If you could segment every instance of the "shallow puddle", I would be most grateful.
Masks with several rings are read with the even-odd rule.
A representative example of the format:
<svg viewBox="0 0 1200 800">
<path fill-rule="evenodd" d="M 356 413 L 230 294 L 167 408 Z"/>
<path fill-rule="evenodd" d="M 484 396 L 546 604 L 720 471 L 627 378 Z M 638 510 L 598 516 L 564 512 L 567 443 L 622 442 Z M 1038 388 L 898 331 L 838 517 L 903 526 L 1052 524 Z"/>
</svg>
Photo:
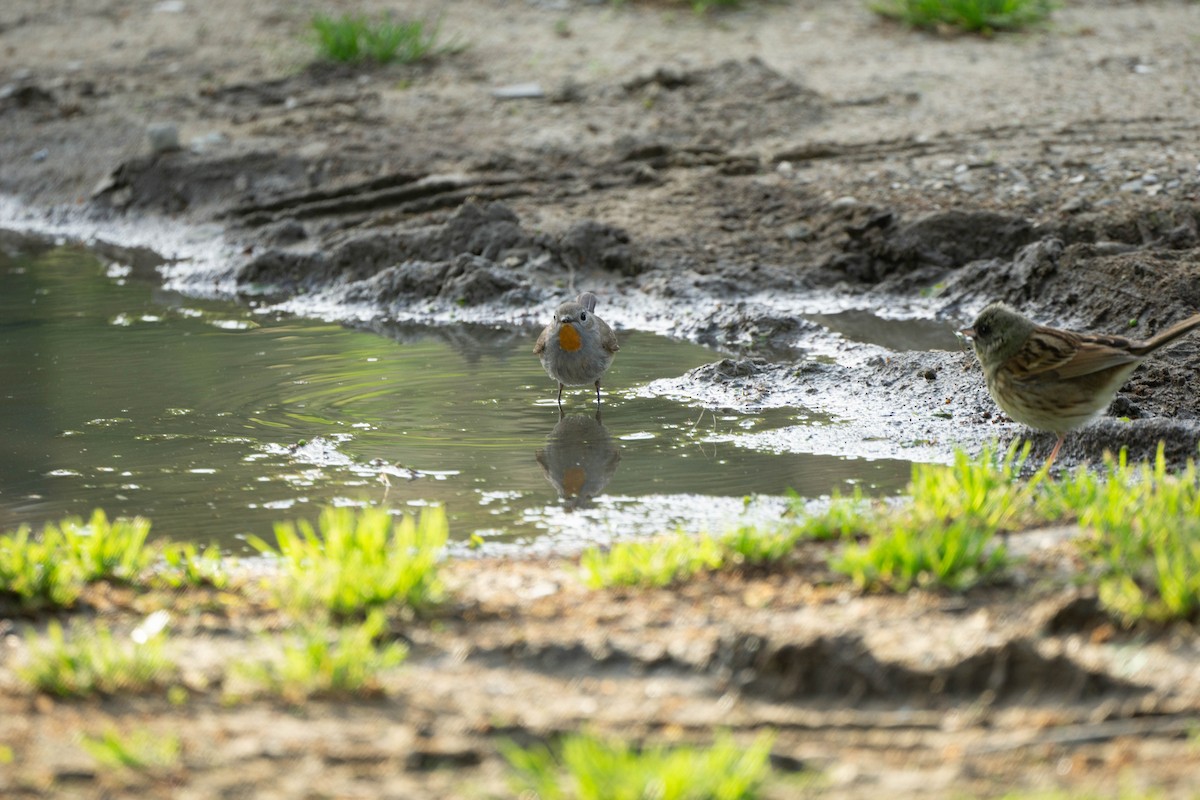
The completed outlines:
<svg viewBox="0 0 1200 800">
<path fill-rule="evenodd" d="M 924 319 L 884 319 L 869 310 L 848 310 L 827 314 L 806 314 L 805 318 L 841 335 L 852 341 L 878 345 L 897 351 L 926 351 L 937 350 L 954 351 L 963 349 L 966 345 L 956 334 L 953 326 L 944 321 Z"/>
<path fill-rule="evenodd" d="M 748 509 L 762 517 L 778 516 L 788 490 L 814 498 L 859 482 L 883 494 L 897 491 L 909 477 L 907 461 L 851 460 L 830 456 L 766 453 L 727 443 L 728 434 L 823 421 L 801 408 L 745 413 L 698 409 L 643 391 L 648 383 L 720 358 L 713 350 L 645 333 L 621 331 L 621 351 L 606 379 L 600 423 L 591 388 L 568 389 L 561 422 L 552 384 L 530 351 L 537 331 L 471 326 L 376 326 L 363 330 L 178 295 L 128 275 L 127 270 L 76 248 L 60 247 L 33 254 L 0 255 L 0 527 L 7 530 L 101 507 L 111 514 L 143 514 L 153 519 L 156 534 L 241 549 L 236 538 L 247 533 L 269 536 L 273 521 L 314 517 L 323 504 L 385 503 L 395 508 L 443 503 L 451 514 L 452 536 L 526 546 L 563 544 L 684 527 L 721 529 Z"/>
</svg>

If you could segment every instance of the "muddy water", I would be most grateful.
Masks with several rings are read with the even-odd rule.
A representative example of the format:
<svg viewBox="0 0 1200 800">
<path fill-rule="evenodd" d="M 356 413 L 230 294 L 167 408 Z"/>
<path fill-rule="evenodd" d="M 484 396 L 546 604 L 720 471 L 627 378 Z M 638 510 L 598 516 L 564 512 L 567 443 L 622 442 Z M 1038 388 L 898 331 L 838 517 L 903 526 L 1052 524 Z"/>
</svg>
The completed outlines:
<svg viewBox="0 0 1200 800">
<path fill-rule="evenodd" d="M 939 320 L 905 319 L 891 320 L 882 318 L 869 310 L 849 310 L 828 314 L 809 314 L 804 317 L 854 341 L 883 346 L 895 351 L 925 351 L 938 350 L 953 351 L 962 349 L 965 343 L 955 335 L 953 326 Z"/>
<path fill-rule="evenodd" d="M 395 508 L 441 502 L 449 509 L 454 537 L 523 546 L 562 544 L 675 528 L 703 529 L 733 524 L 745 508 L 762 519 L 778 515 L 788 489 L 813 498 L 858 481 L 884 494 L 897 490 L 909 476 L 907 462 L 761 452 L 727 444 L 728 434 L 825 421 L 799 408 L 751 414 L 698 409 L 643 391 L 646 384 L 721 357 L 709 349 L 644 333 L 621 332 L 622 350 L 607 378 L 600 421 L 589 389 L 568 390 L 561 421 L 552 385 L 529 350 L 537 331 L 494 328 L 377 326 L 371 331 L 269 313 L 249 306 L 196 300 L 166 291 L 80 249 L 54 248 L 39 253 L 0 256 L 0 526 L 6 529 L 103 507 L 111 514 L 147 514 L 157 534 L 238 548 L 245 533 L 269 536 L 273 520 L 314 517 L 322 504 L 385 503 Z"/>
</svg>

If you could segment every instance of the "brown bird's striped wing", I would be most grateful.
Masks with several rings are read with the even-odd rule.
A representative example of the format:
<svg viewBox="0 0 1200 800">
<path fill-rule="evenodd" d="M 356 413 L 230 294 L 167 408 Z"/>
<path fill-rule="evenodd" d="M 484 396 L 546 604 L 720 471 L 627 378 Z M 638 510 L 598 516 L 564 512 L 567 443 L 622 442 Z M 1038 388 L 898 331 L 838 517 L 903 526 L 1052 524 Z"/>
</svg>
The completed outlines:
<svg viewBox="0 0 1200 800">
<path fill-rule="evenodd" d="M 1141 361 L 1139 357 L 1128 350 L 1132 342 L 1122 337 L 1097 335 L 1085 335 L 1039 326 L 1016 355 L 1007 364 L 1017 381 L 1048 378 L 1069 379 L 1102 372 Z"/>
</svg>

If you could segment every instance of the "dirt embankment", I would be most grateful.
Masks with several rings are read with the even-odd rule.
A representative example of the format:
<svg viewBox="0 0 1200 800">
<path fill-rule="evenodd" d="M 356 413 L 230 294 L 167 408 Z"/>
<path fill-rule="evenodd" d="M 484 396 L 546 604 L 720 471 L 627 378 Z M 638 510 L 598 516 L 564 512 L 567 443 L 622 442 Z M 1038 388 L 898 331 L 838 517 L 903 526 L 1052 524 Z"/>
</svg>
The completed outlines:
<svg viewBox="0 0 1200 800">
<path fill-rule="evenodd" d="M 133 223 L 220 224 L 238 256 L 175 276 L 197 292 L 217 286 L 257 298 L 373 307 L 379 315 L 531 322 L 577 287 L 600 292 L 617 322 L 672 332 L 742 353 L 745 358 L 692 375 L 691 391 L 802 395 L 835 411 L 855 399 L 910 419 L 894 445 L 915 435 L 948 447 L 1003 431 L 970 353 L 884 353 L 822 365 L 804 356 L 831 336 L 798 314 L 849 306 L 963 322 L 990 299 L 1005 299 L 1047 323 L 1147 335 L 1200 308 L 1200 174 L 1195 147 L 1198 4 L 1087 2 L 1061 9 L 1048 29 L 989 41 L 916 34 L 882 23 L 854 4 L 768 4 L 707 20 L 654 5 L 455 3 L 442 25 L 471 46 L 423 67 L 345 68 L 311 66 L 303 34 L 314 3 L 188 3 L 115 0 L 90 6 L 11 0 L 0 11 L 0 191 L 40 210 L 31 225 L 100 233 Z M 635 737 L 705 739 L 714 727 L 778 729 L 777 763 L 823 768 L 831 796 L 954 796 L 1051 785 L 1111 787 L 1120 775 L 1188 795 L 1199 765 L 1186 737 L 1200 707 L 1196 633 L 1187 627 L 1122 634 L 1097 612 L 1088 590 L 1073 588 L 1070 549 L 1045 547 L 1011 584 L 965 596 L 860 597 L 824 570 L 825 549 L 814 546 L 780 574 L 716 576 L 672 591 L 585 593 L 556 564 L 456 563 L 461 605 L 437 626 L 407 629 L 414 657 L 382 701 L 287 708 L 267 701 L 226 708 L 210 685 L 230 642 L 241 648 L 258 625 L 207 611 L 184 615 L 181 634 L 198 673 L 193 701 L 177 708 L 158 698 L 61 703 L 27 697 L 11 681 L 14 646 L 0 656 L 0 741 L 15 753 L 0 773 L 0 794 L 31 797 L 144 790 L 162 796 L 503 796 L 506 790 L 495 743 L 589 726 Z M 1200 414 L 1195 341 L 1150 360 L 1117 398 L 1113 420 L 1070 440 L 1063 461 L 1091 458 L 1122 442 L 1143 453 L 1165 435 L 1177 460 L 1195 452 Z M 179 768 L 157 777 L 98 774 L 71 740 L 109 725 L 179 731 L 184 755 Z M 176 124 L 183 149 L 149 153 L 147 125 Z M 544 91 L 534 99 L 497 100 L 494 88 L 534 80 Z M 93 605 L 126 625 L 140 604 Z M 846 453 L 879 435 L 864 429 L 837 445 Z"/>
</svg>

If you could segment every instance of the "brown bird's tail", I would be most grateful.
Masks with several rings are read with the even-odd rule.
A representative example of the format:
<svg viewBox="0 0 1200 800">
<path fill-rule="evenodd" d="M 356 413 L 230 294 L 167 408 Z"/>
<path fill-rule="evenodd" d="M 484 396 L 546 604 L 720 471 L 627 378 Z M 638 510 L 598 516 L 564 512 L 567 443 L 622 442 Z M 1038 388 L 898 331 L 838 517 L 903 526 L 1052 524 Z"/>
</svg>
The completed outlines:
<svg viewBox="0 0 1200 800">
<path fill-rule="evenodd" d="M 1181 337 L 1200 327 L 1200 314 L 1196 314 L 1159 333 L 1150 339 L 1130 348 L 1131 352 L 1139 356 L 1147 355 L 1152 352 L 1170 344 Z"/>
</svg>

